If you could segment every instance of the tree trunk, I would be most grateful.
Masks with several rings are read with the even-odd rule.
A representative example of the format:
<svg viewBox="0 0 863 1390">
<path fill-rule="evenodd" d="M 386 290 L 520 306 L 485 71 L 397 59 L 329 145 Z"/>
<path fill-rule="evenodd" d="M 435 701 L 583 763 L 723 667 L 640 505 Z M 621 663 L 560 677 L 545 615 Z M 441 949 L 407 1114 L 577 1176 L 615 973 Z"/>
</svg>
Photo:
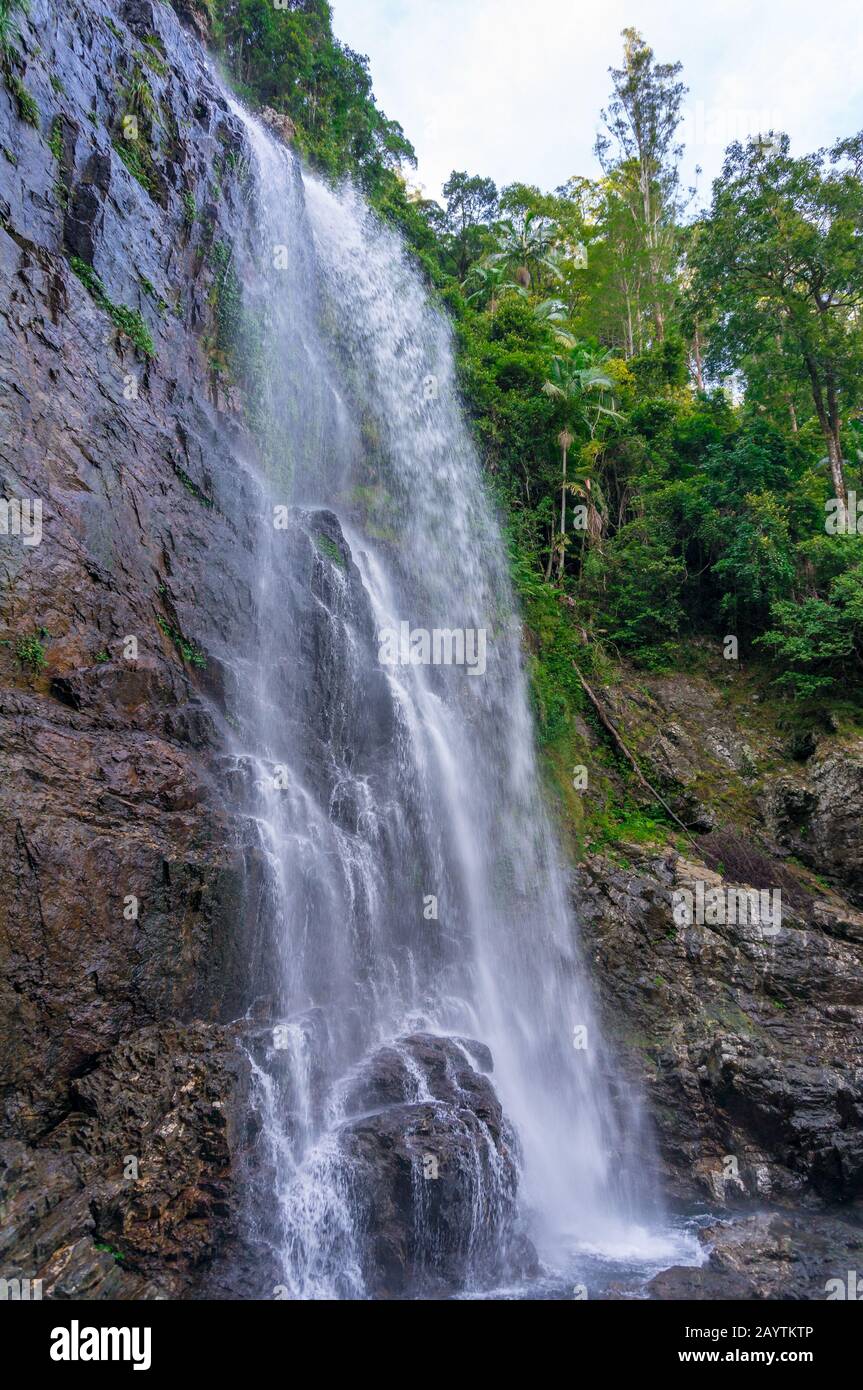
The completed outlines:
<svg viewBox="0 0 863 1390">
<path fill-rule="evenodd" d="M 567 447 L 562 445 L 562 478 L 561 501 L 561 542 L 560 546 L 558 576 L 561 580 L 564 572 L 565 552 L 566 499 L 567 465 Z"/>
<path fill-rule="evenodd" d="M 841 450 L 841 446 L 838 436 L 838 430 L 829 432 L 827 436 L 828 456 L 836 499 L 841 503 L 844 512 L 847 516 L 848 501 Z"/>
<path fill-rule="evenodd" d="M 700 336 L 698 324 L 696 320 L 693 349 L 696 369 L 696 385 L 699 392 L 703 392 L 703 371 Z"/>
<path fill-rule="evenodd" d="M 818 366 L 811 354 L 807 352 L 804 356 L 810 380 L 816 413 L 827 445 L 827 457 L 829 462 L 835 497 L 840 504 L 846 517 L 848 503 L 841 449 L 839 413 L 835 390 L 828 382 L 827 393 L 828 405 L 825 405 L 824 391 L 819 375 Z"/>
</svg>

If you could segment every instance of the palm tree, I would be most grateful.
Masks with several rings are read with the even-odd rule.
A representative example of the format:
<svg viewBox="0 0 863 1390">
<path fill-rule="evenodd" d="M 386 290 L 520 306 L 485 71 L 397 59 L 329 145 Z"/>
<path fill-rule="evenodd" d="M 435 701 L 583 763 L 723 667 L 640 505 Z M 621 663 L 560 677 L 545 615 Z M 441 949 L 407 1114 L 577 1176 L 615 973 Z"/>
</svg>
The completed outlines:
<svg viewBox="0 0 863 1390">
<path fill-rule="evenodd" d="M 577 422 L 587 426 L 591 441 L 595 439 L 596 431 L 602 417 L 620 418 L 613 399 L 614 382 L 606 370 L 611 354 L 597 350 L 584 343 L 576 343 L 565 356 L 554 356 L 550 376 L 542 388 L 549 396 L 562 402 L 567 422 L 557 439 L 562 455 L 561 526 L 558 553 L 558 579 L 563 578 L 566 537 L 566 496 L 568 488 L 585 498 L 588 509 L 588 533 L 597 536 L 601 527 L 601 520 L 594 501 L 594 489 L 587 468 L 581 468 L 577 477 L 568 483 L 568 453 L 575 437 L 568 426 Z M 551 569 L 551 555 L 548 573 Z"/>
<path fill-rule="evenodd" d="M 486 260 L 473 265 L 464 283 L 464 289 L 473 285 L 477 286 L 467 297 L 467 302 L 484 301 L 493 318 L 500 298 L 504 292 L 521 288 L 508 278 L 506 267 L 494 264 Z"/>
<path fill-rule="evenodd" d="M 569 320 L 569 313 L 565 304 L 559 299 L 550 298 L 537 303 L 533 309 L 534 318 L 541 324 L 550 328 L 555 338 L 564 346 L 570 349 L 575 348 L 576 340 L 573 335 L 559 325 Z"/>
<path fill-rule="evenodd" d="M 554 279 L 562 279 L 562 273 L 552 249 L 558 237 L 558 229 L 550 219 L 541 216 L 534 211 L 529 211 L 520 226 L 509 219 L 495 224 L 497 249 L 486 258 L 487 264 L 503 266 L 523 289 L 532 290 L 537 286 L 543 269 Z"/>
</svg>

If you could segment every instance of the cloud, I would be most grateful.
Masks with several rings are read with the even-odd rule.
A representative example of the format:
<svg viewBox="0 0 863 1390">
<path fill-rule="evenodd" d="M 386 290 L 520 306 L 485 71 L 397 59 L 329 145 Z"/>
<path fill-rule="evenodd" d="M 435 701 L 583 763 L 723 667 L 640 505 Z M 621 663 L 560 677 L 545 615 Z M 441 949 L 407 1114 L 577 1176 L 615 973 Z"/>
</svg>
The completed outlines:
<svg viewBox="0 0 863 1390">
<path fill-rule="evenodd" d="M 620 30 L 629 24 L 640 29 L 661 61 L 682 60 L 687 86 L 688 130 L 697 139 L 687 153 L 686 172 L 690 176 L 697 162 L 703 169 L 702 188 L 720 171 L 726 131 L 730 137 L 762 130 L 764 117 L 777 117 L 800 153 L 856 131 L 863 122 L 863 26 L 859 21 L 859 0 L 768 0 L 727 0 L 709 8 L 692 0 L 605 0 L 596 7 L 567 0 L 387 0 L 333 0 L 336 35 L 369 57 L 376 94 L 387 115 L 400 121 L 419 154 L 418 178 L 435 197 L 453 167 L 492 176 L 501 185 L 518 179 L 552 189 L 571 175 L 598 172 L 592 149 L 609 88 L 608 67 L 621 62 Z"/>
</svg>

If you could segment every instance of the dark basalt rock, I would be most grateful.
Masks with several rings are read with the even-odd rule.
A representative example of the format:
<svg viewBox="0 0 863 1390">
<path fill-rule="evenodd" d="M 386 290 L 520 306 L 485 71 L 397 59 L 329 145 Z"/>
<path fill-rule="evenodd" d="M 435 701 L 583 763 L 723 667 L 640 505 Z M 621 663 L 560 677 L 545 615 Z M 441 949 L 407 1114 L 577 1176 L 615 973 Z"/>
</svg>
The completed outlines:
<svg viewBox="0 0 863 1390">
<path fill-rule="evenodd" d="M 244 822 L 243 760 L 225 757 L 226 725 L 255 640 L 255 562 L 262 524 L 253 439 L 244 427 L 238 387 L 205 349 L 215 339 L 213 247 L 234 246 L 237 264 L 253 266 L 257 247 L 242 169 L 252 156 L 198 42 L 208 25 L 200 0 L 80 0 L 72 7 L 36 0 L 21 21 L 19 76 L 40 107 L 38 130 L 20 119 L 15 100 L 0 82 L 0 480 L 3 495 L 43 501 L 43 542 L 33 548 L 0 536 L 7 578 L 0 657 L 0 857 L 7 875 L 0 901 L 0 1062 L 4 1179 L 0 1277 L 43 1278 L 55 1297 L 223 1296 L 230 1283 L 217 1271 L 236 1241 L 236 1169 L 248 1137 L 238 1122 L 245 1077 L 228 1023 L 246 1010 L 270 946 L 259 927 L 260 848 Z M 674 886 L 711 869 L 635 847 L 630 866 L 592 857 L 576 872 L 574 894 L 611 1028 L 656 1120 L 666 1181 L 681 1200 L 852 1202 L 863 1188 L 863 916 L 835 895 L 799 894 L 776 945 L 743 927 L 674 929 L 669 902 Z M 341 1140 L 369 1236 L 367 1286 L 382 1297 L 447 1294 L 463 1280 L 508 1277 L 534 1258 L 517 1233 L 515 1142 L 489 1079 L 491 1059 L 482 1044 L 417 1034 L 381 1051 L 352 1081 Z M 296 508 L 288 539 L 298 565 L 284 597 L 284 631 L 270 634 L 274 695 L 309 759 L 298 773 L 347 831 L 361 813 L 334 770 L 340 759 L 362 777 L 394 741 L 394 712 L 382 669 L 353 667 L 338 625 L 347 615 L 373 652 L 373 616 L 346 539 L 332 512 Z M 786 884 L 778 857 L 795 855 L 861 905 L 862 750 L 820 742 L 763 789 L 762 808 L 775 842 L 751 869 Z M 654 680 L 642 752 L 688 824 L 720 834 L 706 779 L 751 778 L 754 734 L 737 726 L 703 682 L 680 676 Z M 126 89 L 149 37 L 161 56 L 145 70 L 160 116 L 151 136 L 152 184 L 145 189 L 118 153 Z M 110 303 L 141 314 L 155 353 L 145 358 L 71 269 L 71 255 L 91 265 Z M 18 661 L 16 643 L 39 636 L 46 666 Z M 121 1178 L 125 1154 L 142 1159 L 139 1183 Z M 706 1283 L 720 1277 L 710 1269 L 660 1277 Z M 630 739 L 620 688 L 607 698 Z M 255 1005 L 261 1020 L 276 1016 L 270 996 Z M 437 1161 L 438 1178 L 422 1178 L 424 1156 Z"/>
<path fill-rule="evenodd" d="M 863 920 L 855 887 L 861 849 L 860 738 L 827 730 L 791 746 L 775 709 L 763 709 L 745 673 L 734 672 L 704 644 L 705 673 L 622 678 L 601 694 L 630 748 L 643 759 L 651 780 L 691 829 L 713 822 L 710 832 L 693 836 L 686 850 L 618 841 L 611 853 L 589 854 L 573 873 L 572 896 L 604 1009 L 607 1034 L 616 1042 L 618 1057 L 641 1089 L 660 1141 L 658 1183 L 683 1203 L 706 1200 L 711 1208 L 777 1203 L 818 1208 L 857 1201 L 863 1193 Z M 698 882 L 722 894 L 736 887 L 782 892 L 781 932 L 770 936 L 754 922 L 675 922 L 673 894 Z M 585 725 L 581 733 L 588 759 L 595 737 Z"/>
<path fill-rule="evenodd" d="M 415 1034 L 379 1051 L 364 1065 L 347 1094 L 346 1110 L 354 1113 L 341 1130 L 339 1144 L 348 1162 L 351 1188 L 360 1206 L 366 1286 L 375 1298 L 445 1297 L 461 1287 L 523 1275 L 537 1267 L 535 1253 L 516 1227 L 517 1143 L 489 1079 L 473 1065 L 471 1054 L 490 1070 L 491 1059 L 486 1047 L 468 1040 Z"/>
</svg>

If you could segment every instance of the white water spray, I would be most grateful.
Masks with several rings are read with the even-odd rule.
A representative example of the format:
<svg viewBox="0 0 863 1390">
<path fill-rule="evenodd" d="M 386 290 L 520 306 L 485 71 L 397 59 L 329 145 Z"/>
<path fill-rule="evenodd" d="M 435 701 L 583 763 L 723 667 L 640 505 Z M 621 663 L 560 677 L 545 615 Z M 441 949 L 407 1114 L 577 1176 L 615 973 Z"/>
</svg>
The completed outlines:
<svg viewBox="0 0 863 1390">
<path fill-rule="evenodd" d="M 292 524 L 280 533 L 265 525 L 255 602 L 261 655 L 241 709 L 235 761 L 244 773 L 266 867 L 260 907 L 270 919 L 274 950 L 267 985 L 278 1019 L 254 1063 L 278 1211 L 270 1235 L 291 1297 L 362 1297 L 361 1242 L 338 1140 L 345 1087 L 366 1055 L 414 1029 L 481 1039 L 495 1056 L 495 1085 L 523 1149 L 521 1199 L 541 1251 L 552 1254 L 568 1243 L 633 1257 L 656 1248 L 643 1223 L 651 1195 L 634 1179 L 647 1143 L 635 1100 L 615 1076 L 591 1006 L 563 869 L 541 797 L 516 613 L 503 543 L 459 405 L 449 328 L 430 302 L 395 233 L 380 224 L 354 191 L 334 192 L 310 176 L 233 102 L 246 127 L 258 166 L 260 264 L 245 269 L 246 290 L 265 320 L 269 353 L 265 384 L 269 473 L 261 482 L 263 514 L 287 503 Z M 482 676 L 456 664 L 380 665 L 377 635 L 407 622 L 414 631 L 485 632 L 488 662 Z M 314 690 L 294 689 L 286 665 L 298 647 L 315 661 Z M 287 269 L 274 269 L 275 246 L 288 247 Z"/>
</svg>

